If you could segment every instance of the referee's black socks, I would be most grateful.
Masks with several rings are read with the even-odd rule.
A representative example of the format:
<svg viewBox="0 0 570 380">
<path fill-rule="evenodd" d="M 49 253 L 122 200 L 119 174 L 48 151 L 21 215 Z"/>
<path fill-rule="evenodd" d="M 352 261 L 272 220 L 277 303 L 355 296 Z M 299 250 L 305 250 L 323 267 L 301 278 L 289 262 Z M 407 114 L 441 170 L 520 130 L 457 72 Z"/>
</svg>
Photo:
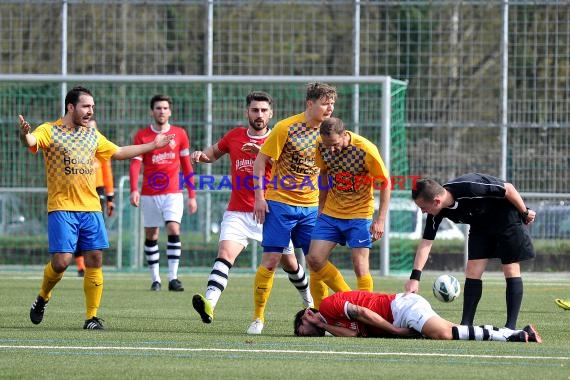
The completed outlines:
<svg viewBox="0 0 570 380">
<path fill-rule="evenodd" d="M 464 294 L 463 313 L 461 321 L 461 325 L 473 325 L 474 318 L 478 304 L 481 298 L 482 294 L 482 280 L 476 279 L 466 278 L 464 288 Z"/>
<path fill-rule="evenodd" d="M 512 277 L 506 279 L 506 297 L 507 319 L 505 327 L 512 329 L 516 329 L 516 325 L 518 317 L 522 302 L 523 294 L 523 282 L 521 277 Z"/>
</svg>

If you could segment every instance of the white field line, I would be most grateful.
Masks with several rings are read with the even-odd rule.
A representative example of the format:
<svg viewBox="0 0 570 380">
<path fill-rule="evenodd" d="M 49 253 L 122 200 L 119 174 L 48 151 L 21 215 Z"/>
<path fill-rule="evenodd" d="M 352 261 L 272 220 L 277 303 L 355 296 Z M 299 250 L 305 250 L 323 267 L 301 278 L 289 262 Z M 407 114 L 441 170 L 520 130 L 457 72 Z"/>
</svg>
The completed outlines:
<svg viewBox="0 0 570 380">
<path fill-rule="evenodd" d="M 257 353 L 299 354 L 326 355 L 367 356 L 391 356 L 438 357 L 471 358 L 516 359 L 551 360 L 558 360 L 569 361 L 570 357 L 566 356 L 535 356 L 513 355 L 496 355 L 474 354 L 429 353 L 397 352 L 361 352 L 339 351 L 279 350 L 268 350 L 213 348 L 187 348 L 165 347 L 148 347 L 150 346 L 138 347 L 104 346 L 68 346 L 46 345 L 0 345 L 0 349 L 27 349 L 52 350 L 56 349 L 63 350 L 94 351 L 135 351 L 182 352 L 210 352 Z"/>
</svg>

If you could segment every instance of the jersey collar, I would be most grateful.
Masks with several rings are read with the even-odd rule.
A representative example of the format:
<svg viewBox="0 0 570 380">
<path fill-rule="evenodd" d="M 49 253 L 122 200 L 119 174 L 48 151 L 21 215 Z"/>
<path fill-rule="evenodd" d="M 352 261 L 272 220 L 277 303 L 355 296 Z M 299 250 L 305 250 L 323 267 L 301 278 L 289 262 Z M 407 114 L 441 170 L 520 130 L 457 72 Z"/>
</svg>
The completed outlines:
<svg viewBox="0 0 570 380">
<path fill-rule="evenodd" d="M 149 124 L 151 125 L 149 126 L 152 131 L 158 134 L 161 133 L 165 133 L 170 131 L 171 127 L 171 126 L 169 123 L 167 129 L 163 130 L 157 130 L 153 124 Z"/>
<path fill-rule="evenodd" d="M 249 129 L 246 130 L 247 135 L 249 138 L 256 139 L 261 139 L 265 138 L 269 135 L 270 131 L 270 130 L 268 127 L 267 130 L 265 134 L 261 135 L 251 135 Z"/>
</svg>

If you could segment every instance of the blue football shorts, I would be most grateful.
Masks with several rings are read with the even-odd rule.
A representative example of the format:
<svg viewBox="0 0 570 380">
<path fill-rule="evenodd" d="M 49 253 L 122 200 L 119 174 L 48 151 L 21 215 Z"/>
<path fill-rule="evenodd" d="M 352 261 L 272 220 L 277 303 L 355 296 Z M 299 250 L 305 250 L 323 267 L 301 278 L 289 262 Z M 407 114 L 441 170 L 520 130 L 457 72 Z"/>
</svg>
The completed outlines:
<svg viewBox="0 0 570 380">
<path fill-rule="evenodd" d="M 334 242 L 341 245 L 347 245 L 352 248 L 370 248 L 372 245 L 372 240 L 370 230 L 372 219 L 356 218 L 358 219 L 343 219 L 330 216 L 325 214 L 322 214 L 318 216 L 311 238 L 313 240 L 320 240 Z"/>
<path fill-rule="evenodd" d="M 280 202 L 268 200 L 267 203 L 270 212 L 265 214 L 265 221 L 263 225 L 263 237 L 262 244 L 264 252 L 274 252 L 283 253 L 288 246 L 291 239 L 295 248 L 301 248 L 306 256 L 309 251 L 311 236 L 315 223 L 318 211 L 318 207 L 293 206 Z"/>
<path fill-rule="evenodd" d="M 73 253 L 94 250 L 100 250 L 107 249 L 109 245 L 107 234 L 102 214 L 102 212 L 59 211 L 53 211 L 48 214 L 48 249 L 50 253 Z"/>
</svg>

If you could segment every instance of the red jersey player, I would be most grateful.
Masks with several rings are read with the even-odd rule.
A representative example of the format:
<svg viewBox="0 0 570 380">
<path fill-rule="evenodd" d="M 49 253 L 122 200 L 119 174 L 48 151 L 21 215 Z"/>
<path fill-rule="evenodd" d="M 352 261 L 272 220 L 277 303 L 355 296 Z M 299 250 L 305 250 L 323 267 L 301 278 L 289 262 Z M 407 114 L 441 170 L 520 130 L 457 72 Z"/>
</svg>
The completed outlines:
<svg viewBox="0 0 570 380">
<path fill-rule="evenodd" d="M 181 191 L 179 173 L 181 167 L 185 179 L 194 171 L 190 160 L 189 139 L 184 129 L 170 124 L 171 108 L 172 102 L 170 96 L 156 95 L 150 101 L 151 114 L 154 119 L 155 123 L 137 132 L 134 139 L 134 144 L 142 144 L 153 140 L 159 132 L 174 136 L 170 144 L 165 147 L 132 159 L 130 169 L 130 178 L 131 188 L 130 201 L 133 206 L 137 207 L 141 205 L 145 235 L 144 251 L 152 280 L 151 290 L 158 292 L 161 288 L 161 281 L 159 273 L 159 250 L 158 245 L 159 229 L 161 225 L 165 225 L 168 238 L 167 248 L 169 291 L 183 291 L 184 289 L 178 278 L 178 269 L 181 252 L 180 227 L 183 211 L 183 195 Z M 190 213 L 194 213 L 198 210 L 193 186 L 188 186 L 188 206 Z M 141 165 L 143 166 L 143 181 L 142 190 L 139 194 L 138 185 L 139 174 Z M 190 183 L 194 184 L 191 178 Z"/>
<path fill-rule="evenodd" d="M 191 156 L 193 163 L 202 162 L 211 163 L 228 153 L 231 161 L 232 183 L 232 190 L 230 200 L 221 225 L 218 255 L 209 276 L 205 296 L 196 293 L 193 297 L 193 306 L 200 315 L 204 323 L 212 323 L 214 309 L 228 282 L 229 272 L 237 257 L 248 246 L 248 239 L 252 239 L 262 242 L 262 225 L 257 223 L 253 217 L 253 208 L 255 200 L 253 174 L 253 165 L 258 151 L 270 133 L 268 125 L 273 113 L 272 108 L 272 99 L 269 94 L 259 91 L 254 91 L 246 96 L 247 115 L 249 124 L 248 128 L 238 127 L 231 130 L 215 144 L 202 151 L 194 151 Z M 308 287 L 308 282 L 302 266 L 298 264 L 291 244 L 287 254 L 283 255 L 281 263 L 290 280 L 298 290 L 306 306 L 311 306 L 312 300 Z M 266 178 L 270 176 L 271 169 L 268 165 L 265 174 Z"/>
<path fill-rule="evenodd" d="M 440 340 L 463 340 L 523 342 L 534 342 L 541 343 L 542 339 L 532 325 L 527 325 L 521 330 L 494 327 L 489 325 L 477 326 L 458 325 L 444 319 L 437 314 L 426 299 L 415 293 L 384 294 L 357 290 L 359 291 L 338 292 L 324 299 L 321 304 L 319 310 L 313 309 L 301 310 L 296 314 L 294 324 L 294 333 L 298 336 L 324 336 L 326 331 L 335 336 L 354 337 L 415 337 L 418 333 L 426 338 Z"/>
</svg>

